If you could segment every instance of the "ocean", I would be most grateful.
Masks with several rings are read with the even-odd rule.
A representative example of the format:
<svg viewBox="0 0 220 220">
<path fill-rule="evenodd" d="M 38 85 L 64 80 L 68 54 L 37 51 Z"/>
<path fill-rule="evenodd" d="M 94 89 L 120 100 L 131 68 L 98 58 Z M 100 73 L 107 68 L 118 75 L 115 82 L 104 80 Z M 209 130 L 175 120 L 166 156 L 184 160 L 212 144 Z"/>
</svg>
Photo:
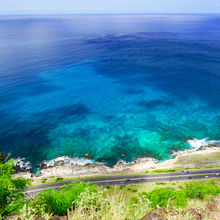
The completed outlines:
<svg viewBox="0 0 220 220">
<path fill-rule="evenodd" d="M 171 158 L 173 152 L 192 148 L 188 141 L 193 139 L 220 140 L 220 15 L 127 15 L 76 15 L 32 16 L 0 16 L 0 151 L 5 154 L 10 153 L 12 158 L 25 158 L 35 169 L 44 160 L 48 161 L 61 156 L 67 156 L 82 162 L 85 157 L 92 162 L 102 162 L 112 166 L 121 160 L 128 162 L 133 161 L 139 157 L 153 157 L 158 160 L 165 160 Z"/>
</svg>

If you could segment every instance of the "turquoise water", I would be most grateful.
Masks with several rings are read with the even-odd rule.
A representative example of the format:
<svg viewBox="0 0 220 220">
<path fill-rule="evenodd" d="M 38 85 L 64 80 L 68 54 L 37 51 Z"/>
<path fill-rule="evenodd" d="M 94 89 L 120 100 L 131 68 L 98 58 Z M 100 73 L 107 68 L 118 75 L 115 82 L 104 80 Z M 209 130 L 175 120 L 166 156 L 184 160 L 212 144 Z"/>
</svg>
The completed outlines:
<svg viewBox="0 0 220 220">
<path fill-rule="evenodd" d="M 86 154 L 90 155 L 93 161 L 102 161 L 111 166 L 121 160 L 128 162 L 135 160 L 138 156 L 151 157 L 161 160 L 168 159 L 173 151 L 183 150 L 191 147 L 186 141 L 194 138 L 201 139 L 220 140 L 220 16 L 167 15 L 131 15 L 85 16 L 17 17 L 0 17 L 0 151 L 7 153 L 11 152 L 13 157 L 25 157 L 35 168 L 42 160 L 50 160 L 59 156 L 82 157 Z"/>
</svg>

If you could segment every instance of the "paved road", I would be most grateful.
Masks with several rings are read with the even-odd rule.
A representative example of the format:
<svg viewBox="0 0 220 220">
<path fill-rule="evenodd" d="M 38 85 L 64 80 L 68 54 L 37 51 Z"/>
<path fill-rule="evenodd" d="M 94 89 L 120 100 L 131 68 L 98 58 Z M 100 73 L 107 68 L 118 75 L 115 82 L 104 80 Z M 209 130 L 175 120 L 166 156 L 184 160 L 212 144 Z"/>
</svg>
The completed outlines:
<svg viewBox="0 0 220 220">
<path fill-rule="evenodd" d="M 158 182 L 170 182 L 174 181 L 195 180 L 213 178 L 220 178 L 220 169 L 216 169 L 214 170 L 202 170 L 190 171 L 186 171 L 171 173 L 146 174 L 144 175 L 130 175 L 112 176 L 112 175 L 103 177 L 89 178 L 85 178 L 79 179 L 76 181 L 82 181 L 95 183 L 99 185 L 123 185 L 140 184 Z M 44 184 L 38 186 L 34 186 L 30 188 L 27 190 L 27 194 L 32 197 L 33 196 L 47 188 L 50 188 L 57 189 L 62 186 L 68 183 L 74 181 L 72 180 L 68 180 L 70 181 L 65 181 L 52 183 Z"/>
</svg>

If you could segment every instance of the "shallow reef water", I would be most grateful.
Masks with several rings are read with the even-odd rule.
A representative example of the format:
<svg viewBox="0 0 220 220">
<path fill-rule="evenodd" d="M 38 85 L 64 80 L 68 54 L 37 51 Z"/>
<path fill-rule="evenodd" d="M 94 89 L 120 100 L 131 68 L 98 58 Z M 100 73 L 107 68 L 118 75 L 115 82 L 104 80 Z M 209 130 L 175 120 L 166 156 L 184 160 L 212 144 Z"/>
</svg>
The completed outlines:
<svg viewBox="0 0 220 220">
<path fill-rule="evenodd" d="M 51 160 L 57 157 L 64 156 L 82 158 L 86 155 L 93 161 L 104 162 L 111 166 L 122 160 L 130 162 L 139 157 L 153 157 L 160 160 L 170 159 L 172 152 L 187 149 L 191 147 L 187 141 L 194 139 L 220 140 L 220 16 L 214 15 L 89 15 L 73 16 L 13 16 L 1 16 L 0 21 L 0 151 L 12 154 L 12 157 L 25 157 L 35 168 L 42 160 Z"/>
</svg>

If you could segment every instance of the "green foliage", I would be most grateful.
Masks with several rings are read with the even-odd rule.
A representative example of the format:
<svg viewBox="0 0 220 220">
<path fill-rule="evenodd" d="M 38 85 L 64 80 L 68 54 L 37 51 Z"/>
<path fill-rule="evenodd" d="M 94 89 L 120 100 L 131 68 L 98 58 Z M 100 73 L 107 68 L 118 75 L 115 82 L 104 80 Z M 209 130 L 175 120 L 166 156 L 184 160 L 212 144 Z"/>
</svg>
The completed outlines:
<svg viewBox="0 0 220 220">
<path fill-rule="evenodd" d="M 156 182 L 156 185 L 166 185 L 168 183 L 162 182 Z"/>
<path fill-rule="evenodd" d="M 151 207 L 153 208 L 157 208 L 158 206 L 167 208 L 165 207 L 169 206 L 174 207 L 185 207 L 187 206 L 186 193 L 183 191 L 179 191 L 172 189 L 174 188 L 167 187 L 165 188 L 159 188 L 155 189 L 149 193 L 148 192 L 147 197 L 151 203 Z"/>
<path fill-rule="evenodd" d="M 38 210 L 32 207 L 28 206 L 25 204 L 21 210 L 20 209 L 20 213 L 12 220 L 34 220 L 38 218 L 39 217 L 45 220 L 47 220 L 51 219 L 52 215 L 51 215 L 47 213 L 45 213 L 43 208 L 41 208 Z"/>
<path fill-rule="evenodd" d="M 205 181 L 187 183 L 184 190 L 185 190 L 187 197 L 192 199 L 196 199 L 207 200 L 212 198 L 210 197 L 220 194 L 220 186 L 213 180 L 211 180 L 207 182 Z"/>
<path fill-rule="evenodd" d="M 25 202 L 25 197 L 24 192 L 30 184 L 30 180 L 25 179 L 21 178 L 13 178 L 12 174 L 14 173 L 13 166 L 14 168 L 14 162 L 15 161 L 11 160 L 6 163 L 0 163 L 0 214 L 5 215 L 9 215 L 18 212 L 23 206 Z"/>
<path fill-rule="evenodd" d="M 178 207 L 186 207 L 187 205 L 188 199 L 192 199 L 209 200 L 214 196 L 220 194 L 220 187 L 217 182 L 216 182 L 212 180 L 210 181 L 197 181 L 188 183 L 183 186 L 180 186 L 177 188 L 168 187 L 164 188 L 157 188 L 152 191 L 148 193 L 143 193 L 141 194 L 150 200 L 152 209 L 153 208 L 157 208 L 158 206 L 162 207 L 167 208 L 167 206 L 180 208 Z"/>
<path fill-rule="evenodd" d="M 108 185 L 105 185 L 104 188 L 108 189 L 112 188 Z"/>
<path fill-rule="evenodd" d="M 47 179 L 48 178 L 43 178 L 41 182 L 42 183 L 46 183 Z"/>
<path fill-rule="evenodd" d="M 86 192 L 81 193 L 81 194 L 76 204 L 77 207 L 80 207 L 80 211 L 85 215 L 90 216 L 88 215 L 93 215 L 94 217 L 94 219 L 101 219 L 101 218 L 105 212 L 109 212 L 111 207 L 110 208 L 110 203 L 106 196 L 106 190 L 102 190 L 96 191 L 91 192 L 89 188 L 88 188 L 84 191 Z"/>
<path fill-rule="evenodd" d="M 36 196 L 34 200 L 35 206 L 36 204 L 40 205 L 44 205 L 45 207 L 46 212 L 52 213 L 58 215 L 64 215 L 66 214 L 68 209 L 69 209 L 73 206 L 75 209 L 76 205 L 76 200 L 79 199 L 80 194 L 84 192 L 88 189 L 90 193 L 95 192 L 97 192 L 97 185 L 89 183 L 79 182 L 73 182 L 69 184 L 63 187 L 62 186 L 60 191 L 59 191 L 52 189 L 48 189 L 41 193 Z"/>
<path fill-rule="evenodd" d="M 128 187 L 128 190 L 135 193 L 135 192 L 139 191 L 138 190 L 134 188 Z"/>
<path fill-rule="evenodd" d="M 162 173 L 169 172 L 167 173 L 172 172 L 177 172 L 180 170 L 176 169 L 157 169 L 159 170 L 154 170 L 151 172 L 156 173 Z"/>
<path fill-rule="evenodd" d="M 64 180 L 64 178 L 58 177 L 57 177 L 55 181 L 56 182 L 60 182 Z"/>
<path fill-rule="evenodd" d="M 121 190 L 125 188 L 127 186 L 123 185 L 120 185 L 120 188 Z"/>
<path fill-rule="evenodd" d="M 2 164 L 6 162 L 6 158 L 2 152 L 0 152 L 0 164 Z"/>
</svg>

